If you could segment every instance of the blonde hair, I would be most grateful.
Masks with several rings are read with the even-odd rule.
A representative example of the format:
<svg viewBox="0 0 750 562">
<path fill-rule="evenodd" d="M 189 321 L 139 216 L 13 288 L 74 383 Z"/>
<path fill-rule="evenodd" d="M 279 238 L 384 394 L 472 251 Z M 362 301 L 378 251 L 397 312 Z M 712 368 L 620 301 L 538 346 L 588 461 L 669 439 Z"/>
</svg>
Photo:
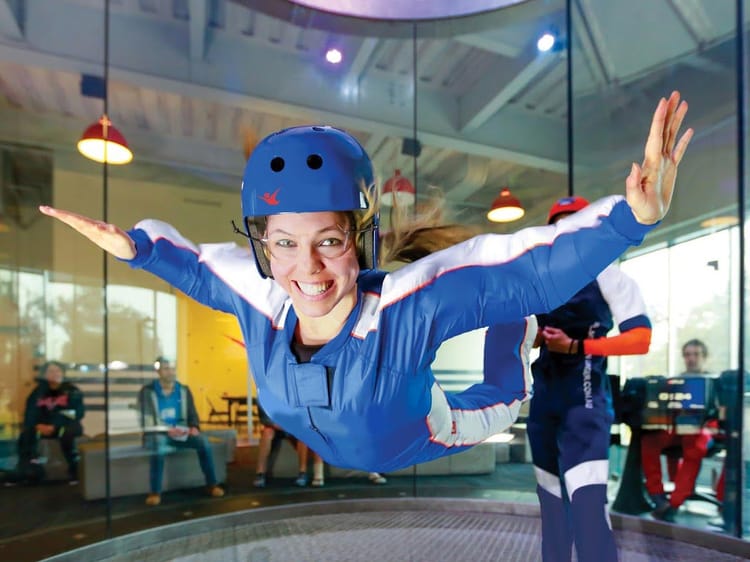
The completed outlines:
<svg viewBox="0 0 750 562">
<path fill-rule="evenodd" d="M 375 217 L 379 212 L 380 208 L 380 203 L 379 198 L 376 194 L 377 190 L 375 183 L 366 186 L 363 180 L 360 183 L 360 190 L 367 203 L 367 209 L 354 211 L 351 212 L 355 222 L 349 226 L 358 231 L 368 227 L 373 221 Z"/>
<path fill-rule="evenodd" d="M 428 255 L 465 241 L 479 234 L 478 228 L 445 221 L 444 198 L 439 188 L 431 187 L 429 201 L 417 207 L 418 211 L 415 215 L 395 201 L 390 213 L 391 229 L 381 235 L 381 254 L 383 263 L 391 263 L 395 262 L 410 263 Z"/>
</svg>

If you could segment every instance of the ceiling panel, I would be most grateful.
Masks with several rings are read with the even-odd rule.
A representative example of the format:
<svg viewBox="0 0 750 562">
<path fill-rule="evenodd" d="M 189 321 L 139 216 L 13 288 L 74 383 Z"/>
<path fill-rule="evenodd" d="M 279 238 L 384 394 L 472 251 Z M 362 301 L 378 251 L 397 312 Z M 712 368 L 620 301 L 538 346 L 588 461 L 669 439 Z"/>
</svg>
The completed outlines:
<svg viewBox="0 0 750 562">
<path fill-rule="evenodd" d="M 532 41 L 543 28 L 565 29 L 562 2 L 528 2 L 535 10 L 510 12 L 507 26 L 451 37 L 419 37 L 415 80 L 412 42 L 408 39 L 355 36 L 317 28 L 309 17 L 290 24 L 234 1 L 112 0 L 110 115 L 132 144 L 138 161 L 215 181 L 213 188 L 236 189 L 242 169 L 243 141 L 249 133 L 259 138 L 279 128 L 316 121 L 339 125 L 353 132 L 372 154 L 380 178 L 387 179 L 397 168 L 412 176 L 415 162 L 401 150 L 402 139 L 414 136 L 412 100 L 417 87 L 418 136 L 423 146 L 417 164 L 420 192 L 430 185 L 440 186 L 455 217 L 496 230 L 518 227 L 490 226 L 483 214 L 502 186 L 509 185 L 529 209 L 524 225 L 542 221 L 551 202 L 567 189 L 567 63 L 564 52 L 539 55 Z M 602 127 L 622 128 L 624 138 L 633 138 L 644 126 L 631 116 L 645 114 L 672 79 L 696 83 L 710 74 L 719 85 L 733 72 L 728 38 L 734 29 L 731 1 L 707 4 L 696 0 L 633 0 L 629 2 L 575 0 L 573 81 L 580 104 L 576 108 L 577 146 L 587 170 L 587 190 L 621 190 L 620 160 L 633 146 L 600 137 Z M 102 101 L 80 95 L 80 74 L 102 75 L 101 36 L 75 37 L 69 30 L 102 20 L 101 0 L 59 0 L 28 3 L 24 27 L 9 9 L 0 13 L 0 109 L 7 118 L 16 109 L 45 133 L 22 127 L 30 142 L 62 148 L 102 112 Z M 716 93 L 697 90 L 690 93 L 707 126 L 726 117 L 732 90 L 718 106 Z M 631 28 L 619 24 L 641 9 L 648 26 L 664 21 L 664 33 L 646 33 L 634 39 Z M 333 44 L 344 50 L 345 60 L 338 69 L 325 64 L 320 57 Z M 32 120 L 31 114 L 45 117 L 44 124 Z"/>
</svg>

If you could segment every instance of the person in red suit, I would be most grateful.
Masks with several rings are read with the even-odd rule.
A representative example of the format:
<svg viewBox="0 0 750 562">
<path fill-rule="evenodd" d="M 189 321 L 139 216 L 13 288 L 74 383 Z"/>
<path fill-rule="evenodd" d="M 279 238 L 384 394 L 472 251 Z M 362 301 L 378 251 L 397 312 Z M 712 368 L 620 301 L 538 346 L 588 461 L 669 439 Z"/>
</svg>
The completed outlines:
<svg viewBox="0 0 750 562">
<path fill-rule="evenodd" d="M 719 423 L 715 420 L 709 420 L 698 433 L 681 435 L 669 430 L 648 432 L 642 435 L 642 465 L 647 492 L 656 506 L 652 513 L 653 518 L 674 523 L 678 509 L 693 492 L 702 461 L 711 445 Z M 704 366 L 708 353 L 706 344 L 697 339 L 691 339 L 682 346 L 682 354 L 685 364 L 685 371 L 679 376 L 702 374 L 706 373 Z M 668 475 L 675 485 L 674 490 L 668 497 L 665 493 L 662 478 L 661 454 L 664 449 L 679 445 L 682 449 L 682 459 L 668 459 Z"/>
</svg>

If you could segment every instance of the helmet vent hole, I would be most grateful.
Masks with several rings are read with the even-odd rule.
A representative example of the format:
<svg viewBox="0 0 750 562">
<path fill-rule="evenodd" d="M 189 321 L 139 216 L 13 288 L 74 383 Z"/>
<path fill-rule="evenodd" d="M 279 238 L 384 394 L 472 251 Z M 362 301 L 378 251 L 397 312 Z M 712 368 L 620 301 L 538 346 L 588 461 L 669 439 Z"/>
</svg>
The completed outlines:
<svg viewBox="0 0 750 562">
<path fill-rule="evenodd" d="M 270 165 L 271 169 L 275 172 L 280 172 L 284 169 L 285 163 L 284 159 L 280 157 L 274 157 L 271 161 Z"/>
<path fill-rule="evenodd" d="M 317 154 L 312 154 L 307 157 L 307 163 L 308 167 L 314 170 L 320 169 L 323 164 L 323 160 L 321 156 Z"/>
<path fill-rule="evenodd" d="M 317 132 L 324 132 L 325 130 L 325 128 L 320 126 L 313 126 L 312 129 Z"/>
</svg>

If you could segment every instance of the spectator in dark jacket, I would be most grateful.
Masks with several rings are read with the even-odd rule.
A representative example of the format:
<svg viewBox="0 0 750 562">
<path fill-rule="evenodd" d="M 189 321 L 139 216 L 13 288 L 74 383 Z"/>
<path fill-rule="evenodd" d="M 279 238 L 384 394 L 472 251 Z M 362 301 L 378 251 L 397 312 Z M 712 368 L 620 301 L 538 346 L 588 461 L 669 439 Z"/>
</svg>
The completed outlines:
<svg viewBox="0 0 750 562">
<path fill-rule="evenodd" d="M 190 389 L 176 380 L 175 369 L 165 357 L 158 357 L 154 365 L 159 378 L 141 388 L 139 395 L 139 404 L 145 444 L 152 452 L 150 459 L 150 486 L 151 492 L 146 499 L 146 504 L 153 506 L 160 504 L 164 466 L 164 454 L 175 449 L 190 448 L 195 449 L 206 481 L 209 495 L 220 498 L 225 492 L 217 483 L 211 449 L 205 436 L 200 433 L 198 416 Z"/>
<path fill-rule="evenodd" d="M 41 480 L 44 475 L 43 464 L 39 458 L 38 445 L 39 439 L 58 439 L 68 467 L 70 483 L 76 485 L 78 476 L 78 454 L 75 439 L 84 433 L 80 422 L 84 415 L 83 394 L 77 386 L 65 380 L 66 365 L 57 361 L 49 361 L 41 367 L 37 385 L 26 400 L 22 430 L 18 442 L 19 461 L 16 470 L 6 479 L 10 482 Z"/>
</svg>

